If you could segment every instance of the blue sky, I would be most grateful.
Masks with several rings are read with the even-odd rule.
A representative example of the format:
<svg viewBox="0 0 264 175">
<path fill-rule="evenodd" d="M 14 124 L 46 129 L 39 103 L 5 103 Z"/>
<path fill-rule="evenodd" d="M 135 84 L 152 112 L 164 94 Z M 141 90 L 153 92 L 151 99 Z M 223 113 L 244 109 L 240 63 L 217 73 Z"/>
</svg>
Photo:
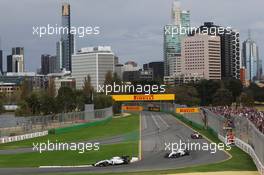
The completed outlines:
<svg viewBox="0 0 264 175">
<path fill-rule="evenodd" d="M 59 40 L 59 36 L 46 36 L 42 38 L 32 35 L 32 27 L 49 24 L 53 25 L 61 23 L 61 6 L 62 2 L 67 2 L 71 3 L 72 21 L 72 26 L 99 26 L 101 34 L 97 36 L 91 36 L 77 39 L 77 48 L 89 46 L 106 45 L 112 46 L 112 50 L 119 56 L 121 63 L 130 60 L 134 60 L 141 64 L 150 61 L 163 60 L 163 38 L 162 29 L 164 25 L 170 23 L 170 12 L 172 0 L 70 0 L 66 1 L 54 0 L 0 0 L 0 35 L 5 56 L 11 53 L 11 48 L 15 46 L 21 46 L 25 48 L 26 71 L 35 71 L 40 65 L 40 58 L 41 54 L 48 54 L 55 55 L 56 51 L 56 41 Z M 207 21 L 212 21 L 218 25 L 226 26 L 230 26 L 238 30 L 241 34 L 241 41 L 246 39 L 249 27 L 252 32 L 252 36 L 256 41 L 260 48 L 260 56 L 263 57 L 264 53 L 264 17 L 263 12 L 264 0 L 182 0 L 182 8 L 191 11 L 191 20 L 192 26 L 198 26 Z"/>
</svg>

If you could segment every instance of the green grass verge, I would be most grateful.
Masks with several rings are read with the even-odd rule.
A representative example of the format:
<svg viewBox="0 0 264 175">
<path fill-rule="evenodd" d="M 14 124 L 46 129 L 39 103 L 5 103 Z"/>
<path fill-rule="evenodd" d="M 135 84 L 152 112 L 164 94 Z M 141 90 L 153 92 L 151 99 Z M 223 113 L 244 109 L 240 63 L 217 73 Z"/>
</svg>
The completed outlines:
<svg viewBox="0 0 264 175">
<path fill-rule="evenodd" d="M 137 132 L 139 127 L 139 115 L 133 114 L 133 115 L 126 117 L 118 118 L 114 118 L 107 122 L 96 126 L 91 126 L 84 128 L 77 129 L 71 132 L 61 133 L 62 134 L 49 135 L 42 137 L 27 140 L 15 142 L 4 144 L 0 144 L 0 149 L 13 149 L 27 147 L 32 147 L 33 142 L 47 142 L 48 139 L 52 142 L 77 142 L 103 138 L 119 135 L 123 134 L 127 134 Z"/>
<path fill-rule="evenodd" d="M 82 154 L 81 154 L 76 151 L 59 151 L 38 153 L 34 152 L 35 153 L 26 153 L 10 155 L 0 155 L 0 166 L 5 168 L 10 167 L 32 167 L 47 166 L 74 165 L 87 165 L 92 164 L 99 160 L 108 159 L 114 156 L 123 156 L 121 155 L 138 156 L 138 141 L 132 141 L 134 142 L 129 142 L 117 144 L 109 145 L 104 145 L 100 146 L 100 151 L 88 151 Z"/>
<path fill-rule="evenodd" d="M 232 158 L 228 160 L 223 162 L 205 165 L 195 166 L 191 167 L 172 170 L 156 171 L 139 172 L 131 173 L 102 173 L 100 174 L 115 175 L 152 175 L 171 174 L 184 173 L 205 172 L 210 172 L 231 171 L 257 171 L 257 169 L 255 165 L 250 156 L 237 147 L 232 147 L 232 148 L 229 152 L 232 156 Z M 174 116 L 192 128 L 201 133 L 214 142 L 219 143 L 220 141 L 213 132 L 210 131 L 194 125 L 190 123 L 183 119 L 182 120 L 182 116 L 172 113 Z M 94 174 L 94 173 L 69 173 L 66 175 L 89 175 Z M 63 175 L 61 174 L 51 174 L 54 175 Z"/>
</svg>

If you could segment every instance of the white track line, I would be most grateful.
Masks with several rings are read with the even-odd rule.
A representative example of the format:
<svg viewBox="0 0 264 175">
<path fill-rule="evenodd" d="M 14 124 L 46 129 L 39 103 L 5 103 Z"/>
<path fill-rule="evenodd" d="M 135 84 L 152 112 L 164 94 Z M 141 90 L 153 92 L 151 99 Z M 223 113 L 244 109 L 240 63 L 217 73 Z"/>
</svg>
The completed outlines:
<svg viewBox="0 0 264 175">
<path fill-rule="evenodd" d="M 164 119 L 160 116 L 157 117 L 162 121 L 162 124 L 163 122 L 168 129 L 170 127 Z"/>
<path fill-rule="evenodd" d="M 143 130 L 147 129 L 147 126 L 146 115 L 142 115 L 143 119 Z"/>
<path fill-rule="evenodd" d="M 75 166 L 39 166 L 39 168 L 44 168 L 42 169 L 47 168 L 83 168 L 94 167 L 91 165 L 77 165 Z"/>
<path fill-rule="evenodd" d="M 158 128 L 160 131 L 160 127 L 158 123 L 153 114 L 151 114 L 151 116 L 155 124 Z"/>
</svg>

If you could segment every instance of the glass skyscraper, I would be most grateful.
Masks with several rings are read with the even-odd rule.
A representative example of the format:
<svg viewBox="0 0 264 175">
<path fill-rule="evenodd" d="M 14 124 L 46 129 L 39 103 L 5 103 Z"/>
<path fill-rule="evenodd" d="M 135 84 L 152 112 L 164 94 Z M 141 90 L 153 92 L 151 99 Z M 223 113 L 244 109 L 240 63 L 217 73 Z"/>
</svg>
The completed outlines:
<svg viewBox="0 0 264 175">
<path fill-rule="evenodd" d="M 190 26 L 190 13 L 189 11 L 181 10 L 180 2 L 178 0 L 174 0 L 172 7 L 171 14 L 171 24 L 166 25 L 164 28 L 164 72 L 165 76 L 173 75 L 173 74 L 181 71 L 180 69 L 181 43 L 182 39 L 187 35 L 185 34 L 180 32 L 180 28 L 183 28 L 188 29 Z"/>
<path fill-rule="evenodd" d="M 71 13 L 70 4 L 64 3 L 62 6 L 62 23 L 61 27 L 68 30 L 63 30 L 65 31 L 61 33 L 61 39 L 58 43 L 57 41 L 57 64 L 58 70 L 66 69 L 67 71 L 71 71 L 72 60 L 72 56 L 74 49 L 74 44 L 73 39 L 74 41 L 74 36 L 70 33 L 71 27 Z"/>
<path fill-rule="evenodd" d="M 247 40 L 243 42 L 243 47 L 242 56 L 243 54 L 242 66 L 246 68 L 247 72 L 246 78 L 251 81 L 255 81 L 260 79 L 262 72 L 262 62 L 259 57 L 258 48 L 258 47 L 254 40 L 253 42 L 249 31 L 249 36 Z"/>
<path fill-rule="evenodd" d="M 0 76 L 3 72 L 3 52 L 4 51 L 0 50 Z"/>
</svg>

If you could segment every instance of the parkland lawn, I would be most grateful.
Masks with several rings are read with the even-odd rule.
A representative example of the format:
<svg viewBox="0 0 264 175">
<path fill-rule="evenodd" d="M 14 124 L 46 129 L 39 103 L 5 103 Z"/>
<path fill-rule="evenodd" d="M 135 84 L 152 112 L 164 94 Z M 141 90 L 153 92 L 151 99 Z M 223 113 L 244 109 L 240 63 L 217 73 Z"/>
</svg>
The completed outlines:
<svg viewBox="0 0 264 175">
<path fill-rule="evenodd" d="M 88 141 L 90 140 L 101 139 L 114 136 L 123 135 L 129 135 L 130 133 L 134 133 L 139 131 L 139 115 L 129 115 L 131 116 L 117 118 L 113 118 L 109 121 L 105 123 L 100 124 L 96 126 L 91 126 L 84 128 L 73 130 L 74 131 L 58 134 L 52 134 L 45 136 L 27 140 L 15 142 L 4 144 L 0 144 L 0 150 L 11 149 L 30 147 L 32 147 L 34 142 L 35 143 L 41 143 L 45 142 L 45 144 L 48 140 L 51 142 L 61 142 L 65 143 Z"/>
</svg>

